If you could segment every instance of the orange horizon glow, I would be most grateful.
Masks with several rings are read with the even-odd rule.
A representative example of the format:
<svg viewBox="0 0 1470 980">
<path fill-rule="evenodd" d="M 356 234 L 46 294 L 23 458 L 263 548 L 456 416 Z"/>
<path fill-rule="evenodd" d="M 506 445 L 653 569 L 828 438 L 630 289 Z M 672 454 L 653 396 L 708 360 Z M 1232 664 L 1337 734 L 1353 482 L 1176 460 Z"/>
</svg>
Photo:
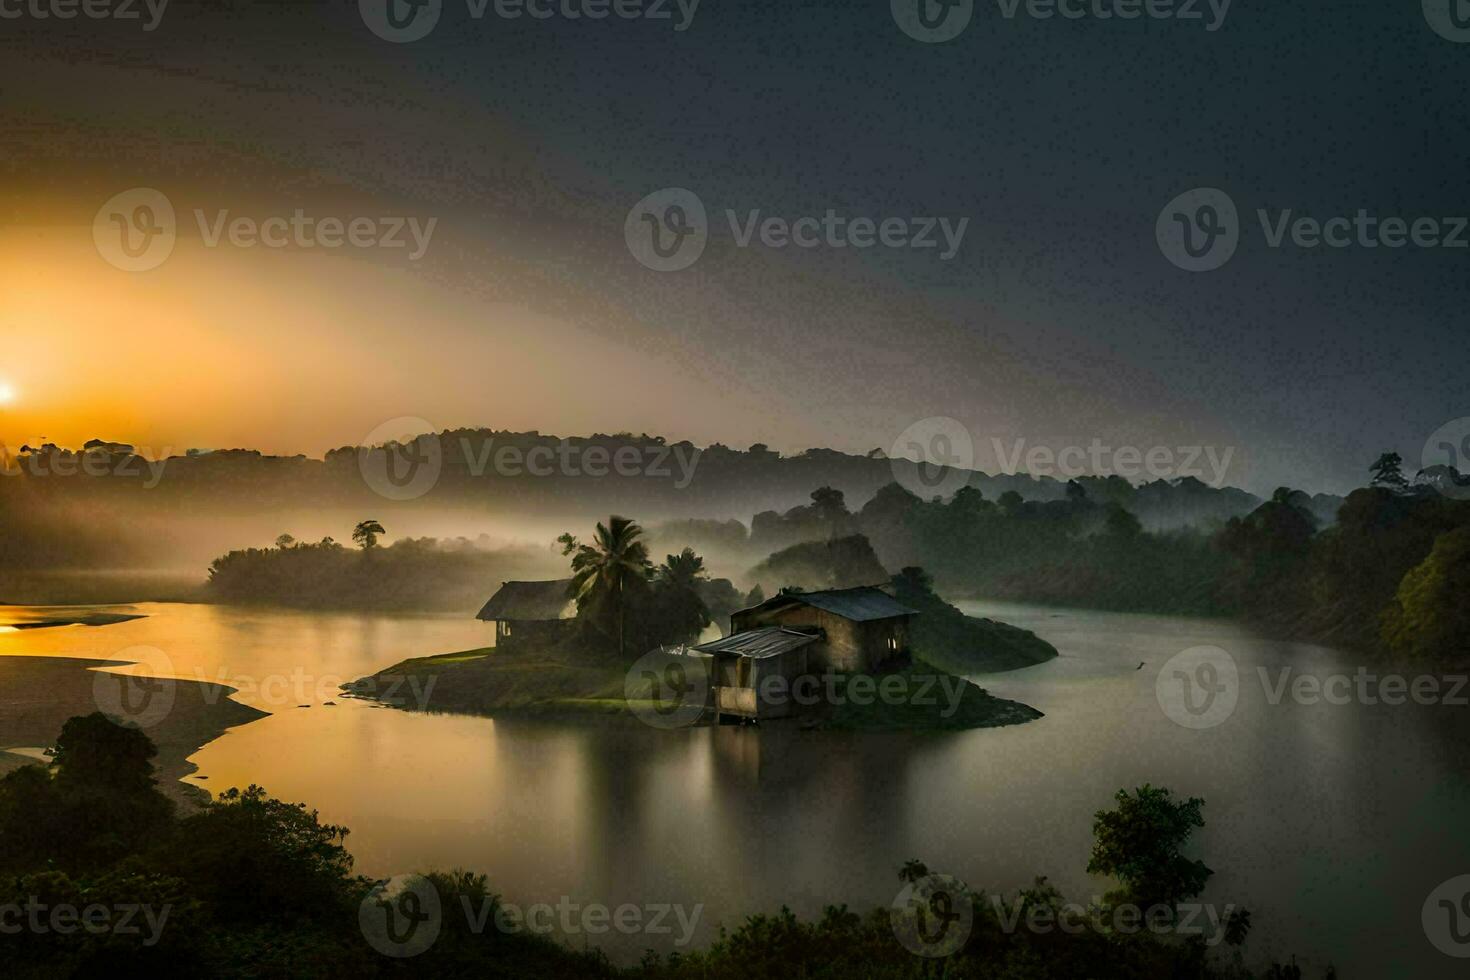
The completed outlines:
<svg viewBox="0 0 1470 980">
<path fill-rule="evenodd" d="M 482 303 L 408 270 L 322 253 L 278 253 L 213 248 L 181 235 L 169 261 L 149 272 L 129 273 L 110 267 L 93 248 L 89 229 L 70 227 L 0 231 L 0 445 L 52 443 L 75 447 L 94 438 L 131 444 L 148 457 L 181 454 L 190 448 L 249 448 L 272 454 L 320 456 L 333 447 L 356 444 L 389 419 L 418 416 L 440 430 L 470 426 L 574 434 L 624 430 L 666 434 L 671 403 L 709 406 L 709 379 L 699 365 L 671 363 L 668 355 L 622 346 L 568 323 L 517 306 Z M 775 409 L 750 401 L 725 415 L 733 422 L 741 411 L 771 417 Z M 738 439 L 729 433 L 680 433 L 673 438 Z M 633 378 L 610 399 L 606 381 Z M 721 398 L 746 400 L 742 394 L 723 392 Z"/>
</svg>

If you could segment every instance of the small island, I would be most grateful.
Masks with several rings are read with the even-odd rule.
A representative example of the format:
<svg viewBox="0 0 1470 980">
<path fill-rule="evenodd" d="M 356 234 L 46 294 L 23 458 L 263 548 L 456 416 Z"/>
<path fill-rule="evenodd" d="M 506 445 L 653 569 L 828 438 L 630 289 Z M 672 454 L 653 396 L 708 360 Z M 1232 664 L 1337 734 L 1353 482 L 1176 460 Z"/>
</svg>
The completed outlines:
<svg viewBox="0 0 1470 980">
<path fill-rule="evenodd" d="M 717 622 L 721 600 L 737 592 L 727 580 L 709 580 L 700 557 L 687 548 L 654 567 L 636 522 L 615 516 L 597 527 L 592 545 L 566 534 L 560 539 L 572 573 L 568 579 L 505 582 L 481 609 L 479 618 L 495 625 L 495 646 L 447 655 L 410 659 L 343 686 L 348 695 L 406 709 L 494 715 L 516 714 L 610 722 L 639 719 L 661 727 L 740 723 L 819 729 L 931 732 L 1017 724 L 1042 716 L 1027 705 L 994 697 L 964 676 L 1029 666 L 1057 656 L 1054 648 L 1025 630 L 965 615 L 936 595 L 924 570 L 911 566 L 877 584 L 818 589 L 788 586 L 766 599 L 758 586 Z M 877 563 L 861 535 L 810 550 L 819 555 L 861 555 Z M 841 579 L 845 569 L 830 566 L 823 577 Z"/>
</svg>

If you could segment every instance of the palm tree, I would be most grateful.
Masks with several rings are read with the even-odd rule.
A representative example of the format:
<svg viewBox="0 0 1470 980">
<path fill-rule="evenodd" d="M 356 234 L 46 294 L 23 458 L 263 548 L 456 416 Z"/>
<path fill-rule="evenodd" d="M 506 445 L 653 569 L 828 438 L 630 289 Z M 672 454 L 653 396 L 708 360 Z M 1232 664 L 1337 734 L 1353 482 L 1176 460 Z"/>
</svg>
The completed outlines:
<svg viewBox="0 0 1470 980">
<path fill-rule="evenodd" d="M 696 638 L 711 622 L 710 611 L 702 591 L 710 585 L 703 558 L 696 554 L 692 548 L 686 547 L 677 555 L 666 555 L 666 561 L 656 571 L 657 607 L 660 614 L 660 629 L 668 628 L 680 643 L 687 642 Z"/>
<path fill-rule="evenodd" d="M 356 525 L 352 534 L 352 540 L 362 548 L 365 552 L 377 546 L 377 537 L 386 533 L 382 525 L 377 520 L 366 520 Z"/>
<path fill-rule="evenodd" d="M 572 588 L 579 609 L 590 608 L 595 612 L 610 607 L 615 616 L 620 657 L 625 654 L 625 626 L 627 602 L 630 593 L 646 587 L 650 564 L 646 545 L 640 539 L 644 531 L 633 519 L 612 515 L 606 524 L 597 524 L 592 545 L 577 544 L 572 560 L 573 581 Z M 575 543 L 575 539 L 563 541 L 564 547 Z"/>
<path fill-rule="evenodd" d="M 707 577 L 703 558 L 695 553 L 692 548 L 686 547 L 679 555 L 667 555 L 665 563 L 659 567 L 658 574 L 661 580 L 669 584 L 693 590 L 697 587 L 698 581 Z"/>
</svg>

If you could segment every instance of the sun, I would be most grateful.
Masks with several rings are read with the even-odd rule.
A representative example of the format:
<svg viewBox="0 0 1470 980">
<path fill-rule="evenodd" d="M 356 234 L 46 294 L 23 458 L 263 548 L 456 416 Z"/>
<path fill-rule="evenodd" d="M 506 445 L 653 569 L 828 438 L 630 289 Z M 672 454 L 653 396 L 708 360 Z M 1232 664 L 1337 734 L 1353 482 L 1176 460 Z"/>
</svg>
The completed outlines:
<svg viewBox="0 0 1470 980">
<path fill-rule="evenodd" d="M 0 406 L 14 402 L 18 395 L 16 389 L 10 384 L 0 379 Z"/>
</svg>

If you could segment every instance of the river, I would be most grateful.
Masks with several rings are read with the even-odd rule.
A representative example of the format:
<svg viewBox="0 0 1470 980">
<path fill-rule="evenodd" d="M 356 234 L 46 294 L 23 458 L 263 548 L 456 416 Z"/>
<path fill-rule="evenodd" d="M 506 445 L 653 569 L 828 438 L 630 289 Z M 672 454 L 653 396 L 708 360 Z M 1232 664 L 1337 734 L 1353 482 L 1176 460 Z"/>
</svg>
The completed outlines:
<svg viewBox="0 0 1470 980">
<path fill-rule="evenodd" d="M 326 821 L 348 825 L 357 870 L 377 876 L 430 868 L 466 868 L 488 873 L 494 889 L 519 904 L 677 905 L 700 915 L 691 940 L 702 945 L 749 913 L 787 906 L 807 917 L 838 901 L 860 909 L 891 902 L 900 887 L 895 871 L 909 857 L 989 891 L 1011 892 L 1043 874 L 1071 898 L 1086 901 L 1109 885 L 1086 874 L 1093 814 L 1120 788 L 1152 783 L 1207 801 L 1194 849 L 1215 871 L 1202 901 L 1250 907 L 1255 925 L 1246 950 L 1251 961 L 1294 954 L 1312 978 L 1333 961 L 1343 976 L 1447 975 L 1421 924 L 1421 907 L 1437 884 L 1470 871 L 1467 707 L 1276 697 L 1281 677 L 1351 675 L 1357 665 L 1328 648 L 1268 640 L 1228 622 L 965 602 L 964 609 L 1033 630 L 1060 649 L 1062 657 L 1033 668 L 975 679 L 993 693 L 1038 707 L 1045 718 L 1016 727 L 927 736 L 711 729 L 668 731 L 405 713 L 335 697 L 336 685 L 408 657 L 474 648 L 492 642 L 490 626 L 463 618 L 299 613 L 174 604 L 130 606 L 147 618 L 101 627 L 68 627 L 0 633 L 0 654 L 111 658 L 152 648 L 141 670 L 241 687 L 237 699 L 273 714 L 228 732 L 192 757 L 211 790 L 256 782 L 283 799 L 307 801 Z M 1235 710 L 1210 728 L 1185 728 L 1162 708 L 1155 685 L 1166 660 L 1199 644 L 1224 649 L 1240 672 Z M 648 946 L 669 950 L 682 929 L 668 934 L 587 938 L 624 961 Z"/>
</svg>

